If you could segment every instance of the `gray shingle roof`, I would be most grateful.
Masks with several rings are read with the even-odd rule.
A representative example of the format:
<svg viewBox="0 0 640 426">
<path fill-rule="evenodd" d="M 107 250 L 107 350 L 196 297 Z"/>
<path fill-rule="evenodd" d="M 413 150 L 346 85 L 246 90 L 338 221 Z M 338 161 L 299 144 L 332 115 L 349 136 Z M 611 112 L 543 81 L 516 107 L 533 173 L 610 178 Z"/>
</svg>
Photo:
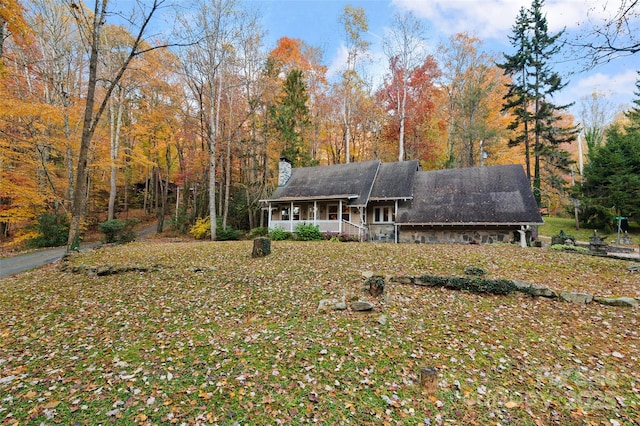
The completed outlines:
<svg viewBox="0 0 640 426">
<path fill-rule="evenodd" d="M 360 206 L 366 205 L 378 170 L 381 163 L 377 160 L 364 162 L 292 169 L 292 174 L 286 185 L 278 188 L 267 201 L 286 201 L 349 198 L 349 205 Z"/>
<path fill-rule="evenodd" d="M 396 220 L 397 224 L 446 225 L 467 225 L 478 224 L 483 225 L 506 224 L 539 224 L 543 222 L 522 166 L 518 165 L 508 165 L 505 166 L 482 167 L 419 172 L 415 176 L 413 190 L 413 200 L 402 205 L 399 209 Z"/>
<path fill-rule="evenodd" d="M 419 162 L 416 160 L 402 162 L 386 163 L 381 164 L 371 193 L 370 200 L 381 200 L 410 199 L 413 195 L 413 184 L 416 173 L 419 169 Z"/>
</svg>

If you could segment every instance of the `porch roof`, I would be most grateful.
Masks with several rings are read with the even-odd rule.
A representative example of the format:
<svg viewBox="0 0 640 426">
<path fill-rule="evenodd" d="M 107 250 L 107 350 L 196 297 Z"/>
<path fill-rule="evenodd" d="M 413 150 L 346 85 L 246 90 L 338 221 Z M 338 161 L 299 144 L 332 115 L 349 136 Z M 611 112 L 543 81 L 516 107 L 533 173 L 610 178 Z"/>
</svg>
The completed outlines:
<svg viewBox="0 0 640 426">
<path fill-rule="evenodd" d="M 347 199 L 349 204 L 355 206 L 362 206 L 367 204 L 376 175 L 381 163 L 378 159 L 364 162 L 323 166 L 296 168 L 292 169 L 291 177 L 285 185 L 278 188 L 266 202 L 275 202 L 332 199 Z"/>
</svg>

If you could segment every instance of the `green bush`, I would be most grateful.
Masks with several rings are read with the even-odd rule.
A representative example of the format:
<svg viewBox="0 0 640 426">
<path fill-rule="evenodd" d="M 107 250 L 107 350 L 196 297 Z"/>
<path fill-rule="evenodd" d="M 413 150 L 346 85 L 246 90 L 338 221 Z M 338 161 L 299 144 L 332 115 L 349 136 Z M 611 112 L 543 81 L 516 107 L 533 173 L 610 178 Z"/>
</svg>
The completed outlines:
<svg viewBox="0 0 640 426">
<path fill-rule="evenodd" d="M 197 219 L 195 224 L 189 229 L 189 234 L 193 236 L 194 238 L 199 239 L 205 239 L 211 237 L 211 228 L 210 217 L 202 218 Z"/>
<path fill-rule="evenodd" d="M 243 237 L 243 231 L 233 229 L 229 227 L 225 229 L 219 228 L 216 229 L 216 240 L 220 241 L 239 240 Z"/>
<path fill-rule="evenodd" d="M 99 224 L 99 229 L 104 235 L 104 243 L 124 243 L 134 241 L 136 236 L 134 229 L 140 222 L 140 219 L 135 218 L 125 220 L 115 219 L 106 221 Z"/>
<path fill-rule="evenodd" d="M 297 240 L 304 241 L 318 241 L 322 239 L 322 234 L 319 229 L 319 225 L 307 224 L 299 224 L 295 227 L 294 232 Z"/>
<path fill-rule="evenodd" d="M 270 230 L 266 227 L 259 227 L 251 229 L 247 236 L 250 239 L 254 239 L 258 237 L 264 237 L 268 236 Z"/>
<path fill-rule="evenodd" d="M 190 224 L 191 226 L 191 221 L 188 213 L 186 209 L 181 207 L 178 210 L 176 214 L 171 216 L 171 224 L 174 230 L 180 234 L 186 234 L 189 230 Z"/>
<path fill-rule="evenodd" d="M 275 241 L 279 241 L 286 240 L 291 238 L 291 233 L 284 230 L 284 229 L 280 227 L 277 227 L 270 229 L 268 235 L 271 239 Z"/>
<path fill-rule="evenodd" d="M 445 277 L 429 275 L 419 277 L 419 280 L 426 284 L 457 290 L 466 290 L 475 293 L 483 293 L 501 295 L 506 295 L 518 291 L 513 281 L 500 279 L 496 280 L 476 278 Z"/>
<path fill-rule="evenodd" d="M 38 237 L 33 238 L 28 241 L 28 246 L 32 248 L 57 247 L 66 245 L 68 239 L 69 227 L 69 220 L 67 216 L 60 214 L 44 213 L 38 216 L 36 224 L 34 226 L 35 231 L 39 233 Z"/>
</svg>

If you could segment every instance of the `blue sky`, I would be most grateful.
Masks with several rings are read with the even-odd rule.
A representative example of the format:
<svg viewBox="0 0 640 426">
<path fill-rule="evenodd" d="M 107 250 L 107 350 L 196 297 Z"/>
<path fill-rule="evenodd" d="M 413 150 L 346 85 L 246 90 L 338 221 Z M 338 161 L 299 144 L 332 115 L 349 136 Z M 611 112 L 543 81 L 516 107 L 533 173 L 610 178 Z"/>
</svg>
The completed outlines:
<svg viewBox="0 0 640 426">
<path fill-rule="evenodd" d="M 483 49 L 490 53 L 512 52 L 508 39 L 520 6 L 529 8 L 532 0 L 364 0 L 356 1 L 328 0 L 244 0 L 248 6 L 258 8 L 262 13 L 262 23 L 267 32 L 266 47 L 271 49 L 280 37 L 300 38 L 312 46 L 320 47 L 324 52 L 324 61 L 331 73 L 336 73 L 344 63 L 345 54 L 343 45 L 344 31 L 338 20 L 346 5 L 365 8 L 370 30 L 366 37 L 371 43 L 371 74 L 385 73 L 386 66 L 382 50 L 382 41 L 395 13 L 411 11 L 421 20 L 427 30 L 427 41 L 432 52 L 451 35 L 458 32 L 467 32 L 483 40 Z M 634 97 L 636 71 L 640 69 L 640 54 L 619 59 L 586 72 L 581 72 L 581 65 L 558 57 L 557 69 L 564 74 L 572 70 L 574 75 L 564 78 L 570 84 L 555 98 L 558 103 L 577 102 L 572 111 L 577 117 L 581 99 L 597 90 L 610 97 L 612 105 L 629 105 Z M 570 37 L 578 31 L 578 24 L 590 20 L 594 22 L 615 12 L 621 0 L 547 0 L 544 7 L 551 33 L 565 28 Z"/>
</svg>

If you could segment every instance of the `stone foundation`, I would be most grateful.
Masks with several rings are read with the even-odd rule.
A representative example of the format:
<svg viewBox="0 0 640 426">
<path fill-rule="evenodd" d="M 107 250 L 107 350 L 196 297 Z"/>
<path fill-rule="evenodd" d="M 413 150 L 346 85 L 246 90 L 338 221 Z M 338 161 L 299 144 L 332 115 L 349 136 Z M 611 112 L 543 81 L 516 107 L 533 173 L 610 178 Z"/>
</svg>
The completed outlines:
<svg viewBox="0 0 640 426">
<path fill-rule="evenodd" d="M 459 229 L 437 228 L 413 228 L 411 229 L 403 227 L 399 233 L 399 243 L 406 243 L 437 244 L 477 244 L 510 243 L 515 241 L 513 230 L 497 229 Z"/>
</svg>

